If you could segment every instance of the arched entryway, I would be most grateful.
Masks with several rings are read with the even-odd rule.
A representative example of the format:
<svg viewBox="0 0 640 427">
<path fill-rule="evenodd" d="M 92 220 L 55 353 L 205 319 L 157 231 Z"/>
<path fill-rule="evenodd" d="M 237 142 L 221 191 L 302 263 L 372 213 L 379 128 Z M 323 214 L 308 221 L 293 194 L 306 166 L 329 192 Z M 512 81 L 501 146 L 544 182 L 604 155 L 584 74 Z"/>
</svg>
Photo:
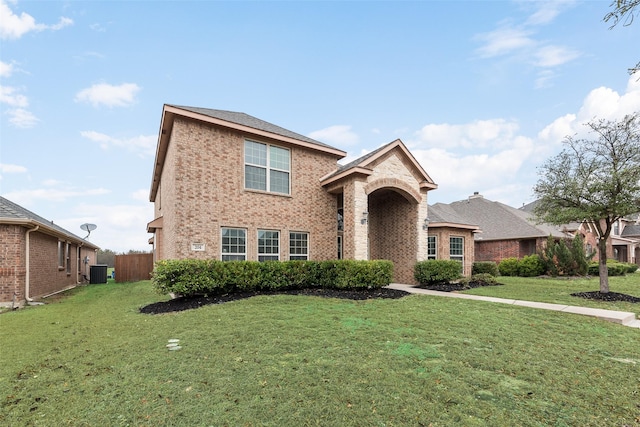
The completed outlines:
<svg viewBox="0 0 640 427">
<path fill-rule="evenodd" d="M 402 283 L 412 283 L 414 266 L 416 261 L 416 254 L 418 250 L 418 234 L 415 229 L 418 221 L 418 201 L 396 189 L 390 188 L 380 188 L 368 194 L 369 220 L 369 259 L 384 259 L 394 261 L 394 281 Z"/>
</svg>

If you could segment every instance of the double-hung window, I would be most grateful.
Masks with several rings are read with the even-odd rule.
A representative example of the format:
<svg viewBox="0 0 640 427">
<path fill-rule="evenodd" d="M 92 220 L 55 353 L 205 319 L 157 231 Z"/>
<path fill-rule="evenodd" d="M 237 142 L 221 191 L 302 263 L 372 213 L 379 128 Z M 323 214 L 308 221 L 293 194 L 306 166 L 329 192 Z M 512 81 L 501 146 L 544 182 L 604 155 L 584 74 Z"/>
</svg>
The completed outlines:
<svg viewBox="0 0 640 427">
<path fill-rule="evenodd" d="M 69 254 L 69 246 L 67 242 L 63 241 L 58 241 L 58 267 L 60 270 L 65 269 L 68 260 Z"/>
<path fill-rule="evenodd" d="M 462 237 L 450 236 L 450 259 L 459 261 L 462 263 L 464 259 L 464 238 Z"/>
<path fill-rule="evenodd" d="M 436 236 L 428 236 L 427 247 L 427 259 L 429 260 L 433 260 L 437 259 L 437 246 L 436 244 L 437 240 Z"/>
<path fill-rule="evenodd" d="M 279 231 L 262 230 L 258 230 L 258 261 L 262 262 L 265 261 L 275 261 L 279 260 Z"/>
<path fill-rule="evenodd" d="M 245 140 L 245 188 L 284 194 L 290 194 L 290 150 L 272 145 Z"/>
<path fill-rule="evenodd" d="M 222 261 L 238 261 L 246 260 L 246 229 L 230 228 L 222 228 L 221 234 L 222 238 L 221 246 L 222 248 Z"/>
<path fill-rule="evenodd" d="M 289 260 L 308 260 L 309 249 L 308 246 L 308 233 L 296 232 L 290 232 L 289 237 L 289 244 L 290 248 L 289 253 Z"/>
</svg>

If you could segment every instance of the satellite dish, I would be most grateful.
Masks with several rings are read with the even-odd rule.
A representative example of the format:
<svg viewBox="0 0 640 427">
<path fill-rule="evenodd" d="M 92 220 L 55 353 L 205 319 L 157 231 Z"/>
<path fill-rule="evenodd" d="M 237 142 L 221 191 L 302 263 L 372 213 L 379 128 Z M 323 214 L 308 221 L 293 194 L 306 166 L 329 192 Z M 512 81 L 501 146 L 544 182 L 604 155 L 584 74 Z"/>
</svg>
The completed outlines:
<svg viewBox="0 0 640 427">
<path fill-rule="evenodd" d="M 88 238 L 91 232 L 97 228 L 97 225 L 88 223 L 84 223 L 79 227 L 83 230 L 88 232 L 84 239 Z"/>
</svg>

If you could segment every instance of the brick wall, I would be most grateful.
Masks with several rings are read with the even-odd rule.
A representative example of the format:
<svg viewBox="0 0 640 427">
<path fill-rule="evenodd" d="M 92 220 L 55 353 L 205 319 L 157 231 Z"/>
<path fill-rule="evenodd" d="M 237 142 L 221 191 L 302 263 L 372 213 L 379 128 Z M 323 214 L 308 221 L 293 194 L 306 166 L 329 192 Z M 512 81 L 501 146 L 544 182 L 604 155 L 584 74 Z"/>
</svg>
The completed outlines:
<svg viewBox="0 0 640 427">
<path fill-rule="evenodd" d="M 414 267 L 417 260 L 417 235 L 415 231 L 415 226 L 417 219 L 418 205 L 410 202 L 398 193 L 391 190 L 379 190 L 369 195 L 369 231 L 370 259 L 386 259 L 394 262 L 394 282 L 409 284 L 415 284 Z"/>
<path fill-rule="evenodd" d="M 473 262 L 478 260 L 477 255 L 474 251 L 474 239 L 473 234 L 470 230 L 460 229 L 449 227 L 430 227 L 428 230 L 428 236 L 436 236 L 436 259 L 450 260 L 450 237 L 462 237 L 464 242 L 463 257 L 463 275 L 469 276 L 471 273 Z"/>
<path fill-rule="evenodd" d="M 0 227 L 0 305 L 9 305 L 13 300 L 20 301 L 24 300 L 24 287 L 26 271 L 25 268 L 25 242 L 24 237 L 25 228 L 17 225 L 8 225 L 2 224 Z"/>
<path fill-rule="evenodd" d="M 162 183 L 155 204 L 156 217 L 163 215 L 162 243 L 162 259 L 196 258 L 221 259 L 221 227 L 236 227 L 247 229 L 247 260 L 257 260 L 257 229 L 280 230 L 280 259 L 288 259 L 289 245 L 289 231 L 309 232 L 310 259 L 336 259 L 337 247 L 336 196 L 328 193 L 320 186 L 319 179 L 336 168 L 337 157 L 264 138 L 248 138 L 254 141 L 276 145 L 290 150 L 291 162 L 290 180 L 291 195 L 280 195 L 244 189 L 244 134 L 229 129 L 176 117 L 162 174 Z M 191 243 L 204 243 L 205 251 L 191 251 Z"/>
<path fill-rule="evenodd" d="M 89 256 L 91 263 L 95 263 L 96 259 L 95 250 L 81 247 L 78 254 L 78 244 L 69 244 L 69 258 L 62 269 L 58 267 L 58 238 L 38 231 L 29 233 L 29 298 L 35 298 L 48 295 L 74 286 L 82 279 L 83 263 L 79 262 L 79 257 Z M 0 280 L 0 305 L 9 305 L 14 301 L 20 305 L 25 302 L 26 266 L 26 236 L 27 228 L 19 225 L 0 225 Z M 68 271 L 66 263 L 70 263 Z"/>
</svg>

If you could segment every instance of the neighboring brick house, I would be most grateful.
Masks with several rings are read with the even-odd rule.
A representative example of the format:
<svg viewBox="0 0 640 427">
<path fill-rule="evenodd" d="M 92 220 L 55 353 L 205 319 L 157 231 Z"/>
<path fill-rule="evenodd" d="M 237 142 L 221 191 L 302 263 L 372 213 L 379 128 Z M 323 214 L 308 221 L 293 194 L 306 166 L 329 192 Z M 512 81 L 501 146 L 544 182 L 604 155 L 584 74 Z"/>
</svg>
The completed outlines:
<svg viewBox="0 0 640 427">
<path fill-rule="evenodd" d="M 336 163 L 347 154 L 341 150 L 242 113 L 200 108 L 165 105 L 163 109 L 149 200 L 154 203 L 154 220 L 148 224 L 156 260 L 193 258 L 231 260 L 268 260 L 389 259 L 395 263 L 394 281 L 414 284 L 413 269 L 415 262 L 427 259 L 427 192 L 438 187 L 400 140 L 394 141 L 346 165 Z"/>
<path fill-rule="evenodd" d="M 640 265 L 640 216 L 636 214 L 626 218 L 620 219 L 614 223 L 611 235 L 611 258 L 624 262 L 634 263 Z"/>
<path fill-rule="evenodd" d="M 41 298 L 73 287 L 87 280 L 89 273 L 89 264 L 95 264 L 98 247 L 3 197 L 0 197 L 0 306 L 18 307 L 37 298 Z"/>
<path fill-rule="evenodd" d="M 564 226 L 560 227 L 544 224 L 537 224 L 531 213 L 524 210 L 511 207 L 502 203 L 488 200 L 478 193 L 475 193 L 466 200 L 458 201 L 447 205 L 437 204 L 430 207 L 431 211 L 443 211 L 455 214 L 458 222 L 475 225 L 479 227 L 474 234 L 474 253 L 475 261 L 492 261 L 499 263 L 502 259 L 512 257 L 520 258 L 537 252 L 543 246 L 550 235 L 556 238 L 567 238 L 573 236 L 573 231 Z"/>
</svg>

